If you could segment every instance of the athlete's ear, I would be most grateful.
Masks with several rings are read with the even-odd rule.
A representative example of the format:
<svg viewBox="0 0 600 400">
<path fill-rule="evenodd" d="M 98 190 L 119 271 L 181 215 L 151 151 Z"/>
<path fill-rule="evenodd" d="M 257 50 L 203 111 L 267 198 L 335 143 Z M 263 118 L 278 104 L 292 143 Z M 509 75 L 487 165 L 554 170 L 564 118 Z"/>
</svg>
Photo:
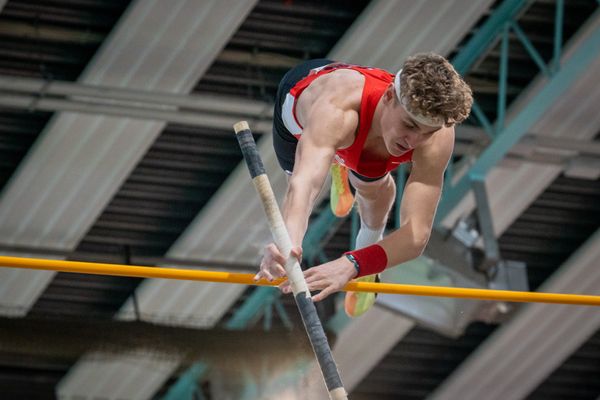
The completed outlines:
<svg viewBox="0 0 600 400">
<path fill-rule="evenodd" d="M 395 92 L 394 88 L 392 84 L 390 84 L 385 91 L 383 97 L 384 102 L 389 103 L 394 101 L 395 99 Z"/>
</svg>

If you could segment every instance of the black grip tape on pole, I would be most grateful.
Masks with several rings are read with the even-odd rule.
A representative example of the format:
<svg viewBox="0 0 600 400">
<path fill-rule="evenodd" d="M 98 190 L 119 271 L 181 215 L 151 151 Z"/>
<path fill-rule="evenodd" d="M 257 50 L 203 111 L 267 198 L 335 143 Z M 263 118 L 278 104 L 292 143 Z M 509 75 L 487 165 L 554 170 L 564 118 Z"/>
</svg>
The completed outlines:
<svg viewBox="0 0 600 400">
<path fill-rule="evenodd" d="M 252 178 L 254 178 L 265 173 L 265 169 L 251 132 L 249 129 L 243 129 L 238 132 L 236 130 L 236 136 L 243 155 Z"/>
<path fill-rule="evenodd" d="M 330 391 L 337 388 L 343 387 L 343 385 L 329 346 L 327 338 L 317 313 L 316 308 L 310 296 L 307 298 L 306 293 L 303 292 L 296 294 L 295 299 L 312 346 L 319 364 L 328 390 Z"/>
</svg>

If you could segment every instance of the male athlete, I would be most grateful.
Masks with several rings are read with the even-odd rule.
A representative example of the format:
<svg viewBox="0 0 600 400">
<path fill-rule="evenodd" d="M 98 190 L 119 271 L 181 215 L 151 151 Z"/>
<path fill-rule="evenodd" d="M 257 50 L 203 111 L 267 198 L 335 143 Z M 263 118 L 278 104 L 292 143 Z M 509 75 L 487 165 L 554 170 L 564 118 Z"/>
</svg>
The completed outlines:
<svg viewBox="0 0 600 400">
<path fill-rule="evenodd" d="M 274 148 L 280 164 L 289 176 L 288 187 L 282 209 L 284 219 L 294 247 L 290 255 L 282 255 L 272 243 L 267 245 L 256 279 L 284 277 L 286 256 L 301 258 L 301 246 L 315 201 L 331 168 L 332 176 L 331 205 L 336 216 L 348 215 L 354 200 L 347 181 L 354 187 L 361 221 L 355 249 L 330 262 L 305 270 L 304 275 L 310 290 L 322 290 L 312 300 L 318 301 L 339 290 L 353 278 L 375 281 L 377 274 L 389 266 L 395 266 L 419 256 L 427 245 L 442 188 L 443 175 L 452 153 L 455 135 L 454 126 L 469 117 L 473 96 L 469 87 L 444 57 L 429 52 L 409 57 L 396 75 L 380 69 L 339 63 L 324 59 L 307 61 L 290 70 L 281 81 L 277 94 L 274 115 Z M 404 162 L 412 162 L 411 172 L 402 196 L 400 228 L 382 238 L 388 215 L 396 196 L 396 187 L 390 172 Z M 346 312 L 351 316 L 360 315 L 373 304 L 375 296 L 370 293 L 347 293 L 345 304 Z M 280 287 L 285 294 L 291 291 L 287 280 Z"/>
</svg>

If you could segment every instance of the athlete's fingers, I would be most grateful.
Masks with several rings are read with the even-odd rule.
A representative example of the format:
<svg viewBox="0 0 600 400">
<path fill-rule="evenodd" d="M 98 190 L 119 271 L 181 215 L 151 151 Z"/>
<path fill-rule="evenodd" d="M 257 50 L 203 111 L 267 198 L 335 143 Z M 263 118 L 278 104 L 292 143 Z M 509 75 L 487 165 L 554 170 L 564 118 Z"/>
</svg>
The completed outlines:
<svg viewBox="0 0 600 400">
<path fill-rule="evenodd" d="M 318 294 L 314 296 L 312 296 L 312 301 L 315 302 L 321 301 L 336 291 L 332 286 L 329 286 L 324 289 Z"/>
<path fill-rule="evenodd" d="M 273 281 L 274 278 L 268 270 L 264 270 L 262 271 L 261 272 L 263 277 L 269 281 Z"/>
<path fill-rule="evenodd" d="M 278 285 L 278 287 L 282 293 L 286 294 L 291 292 L 291 287 L 290 283 L 288 279 L 285 280 L 285 281 Z"/>
<path fill-rule="evenodd" d="M 320 289 L 321 287 L 319 286 L 327 286 L 327 282 L 323 277 L 318 274 L 310 274 L 312 275 L 305 276 L 305 280 L 310 290 Z"/>
<path fill-rule="evenodd" d="M 328 280 L 324 279 L 316 279 L 314 280 L 313 280 L 309 283 L 307 282 L 308 287 L 311 292 L 318 290 L 324 290 L 329 287 L 331 286 L 331 284 Z"/>
<path fill-rule="evenodd" d="M 281 264 L 285 264 L 286 260 L 286 259 L 279 251 L 279 250 L 274 243 L 270 243 L 270 244 L 266 246 L 265 251 L 267 256 L 271 258 L 275 263 Z"/>
<path fill-rule="evenodd" d="M 290 255 L 291 256 L 295 257 L 300 263 L 302 260 L 302 253 L 303 255 L 302 247 L 298 246 L 297 247 L 293 247 L 291 250 Z"/>
<path fill-rule="evenodd" d="M 273 276 L 277 277 L 279 277 L 277 278 L 286 276 L 286 271 L 284 267 L 282 265 L 278 264 L 274 264 L 272 268 L 271 269 Z"/>
</svg>

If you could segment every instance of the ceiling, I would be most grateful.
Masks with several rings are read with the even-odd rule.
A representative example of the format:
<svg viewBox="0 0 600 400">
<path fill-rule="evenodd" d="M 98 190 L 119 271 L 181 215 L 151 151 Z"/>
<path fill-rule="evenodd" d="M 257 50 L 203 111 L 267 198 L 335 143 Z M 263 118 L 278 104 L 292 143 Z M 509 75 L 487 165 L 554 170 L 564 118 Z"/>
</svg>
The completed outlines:
<svg viewBox="0 0 600 400">
<path fill-rule="evenodd" d="M 233 271 L 255 271 L 260 249 L 269 236 L 230 125 L 241 118 L 250 120 L 276 194 L 281 197 L 286 184 L 270 149 L 270 109 L 279 80 L 289 68 L 304 59 L 326 56 L 395 70 L 412 51 L 435 50 L 454 60 L 504 7 L 515 7 L 515 19 L 547 63 L 553 56 L 555 0 L 466 2 L 459 0 L 444 2 L 307 0 L 183 1 L 171 4 L 160 0 L 9 0 L 0 2 L 0 77 L 72 82 L 151 92 L 162 98 L 193 95 L 200 108 L 193 125 L 161 118 L 141 119 L 95 112 L 49 111 L 45 88 L 25 103 L 17 103 L 19 95 L 0 87 L 0 252 L 12 255 L 144 265 L 182 265 Z M 74 322 L 133 335 L 138 319 L 161 327 L 155 335 L 165 340 L 195 329 L 209 336 L 231 328 L 232 321 L 259 291 L 252 287 L 1 269 L 0 274 L 0 308 L 3 327 L 15 323 L 39 333 L 39 344 L 0 347 L 0 391 L 3 399 L 154 399 L 163 398 L 184 382 L 195 362 L 204 362 L 210 371 L 192 378 L 205 398 L 277 398 L 281 388 L 263 376 L 275 373 L 264 365 L 266 358 L 242 361 L 228 350 L 227 341 L 214 342 L 223 359 L 246 367 L 226 368 L 198 344 L 196 359 L 139 354 L 66 351 L 74 336 L 52 341 L 52 332 L 72 332 Z M 334 352 L 352 399 L 498 398 L 507 399 L 599 399 L 600 390 L 600 313 L 591 307 L 521 306 L 501 323 L 471 322 L 460 337 L 449 337 L 378 306 L 370 316 L 331 333 Z M 598 228 L 600 224 L 600 180 L 592 173 L 600 155 L 600 120 L 595 108 L 600 95 L 594 80 L 600 67 L 597 53 L 569 88 L 564 89 L 490 173 L 485 181 L 502 258 L 526 262 L 530 290 L 600 292 Z M 510 41 L 506 121 L 517 121 L 549 83 L 513 32 Z M 501 43 L 495 39 L 464 72 L 480 107 L 492 122 L 496 119 Z M 597 0 L 565 1 L 562 60 L 566 66 L 577 57 L 578 44 L 598 34 L 599 17 Z M 289 323 L 297 336 L 304 334 L 292 299 L 274 295 L 270 314 L 260 313 L 243 324 L 249 339 L 267 327 L 287 339 Z M 490 142 L 480 122 L 472 116 L 457 132 L 456 165 L 476 159 Z M 352 222 L 348 218 L 318 240 L 326 258 L 335 258 L 349 247 Z M 310 359 L 286 364 L 276 381 L 298 390 Z M 474 202 L 465 195 L 443 222 L 448 229 L 458 217 L 474 215 Z M 333 300 L 318 306 L 324 322 L 338 314 Z M 346 356 L 359 349 L 370 357 Z"/>
</svg>

